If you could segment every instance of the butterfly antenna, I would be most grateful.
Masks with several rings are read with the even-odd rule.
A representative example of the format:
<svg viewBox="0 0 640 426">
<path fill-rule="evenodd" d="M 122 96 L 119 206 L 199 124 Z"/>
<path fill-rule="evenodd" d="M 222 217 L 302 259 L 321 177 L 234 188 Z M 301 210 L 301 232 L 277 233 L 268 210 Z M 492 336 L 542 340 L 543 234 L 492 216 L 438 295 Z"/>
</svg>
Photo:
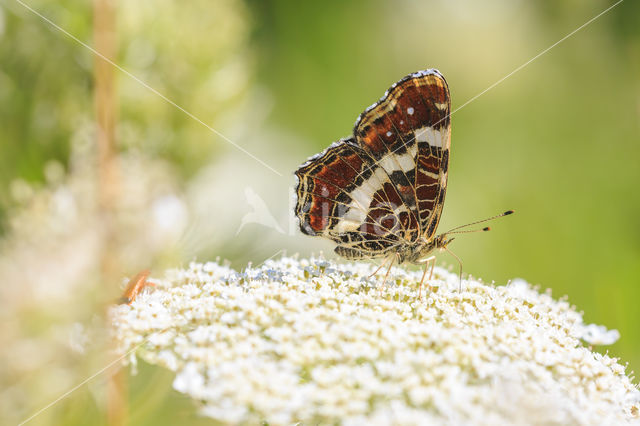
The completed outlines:
<svg viewBox="0 0 640 426">
<path fill-rule="evenodd" d="M 458 233 L 479 232 L 484 231 L 488 231 L 490 230 L 489 226 L 479 230 L 469 231 L 464 231 L 452 232 L 466 227 L 489 221 L 505 216 L 513 214 L 515 210 L 509 210 L 500 214 L 481 220 L 473 222 L 453 228 L 443 234 Z"/>
<path fill-rule="evenodd" d="M 451 231 L 447 232 L 446 235 L 453 234 L 473 233 L 480 232 L 484 232 L 489 231 L 492 229 L 489 227 L 485 227 L 481 229 L 470 230 L 456 231 Z"/>
</svg>

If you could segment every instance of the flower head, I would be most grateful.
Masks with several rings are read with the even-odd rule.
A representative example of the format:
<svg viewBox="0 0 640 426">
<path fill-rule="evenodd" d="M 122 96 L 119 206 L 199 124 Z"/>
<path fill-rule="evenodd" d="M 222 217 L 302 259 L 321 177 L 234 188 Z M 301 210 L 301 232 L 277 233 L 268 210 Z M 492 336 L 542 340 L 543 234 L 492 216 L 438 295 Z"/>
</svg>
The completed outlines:
<svg viewBox="0 0 640 426">
<path fill-rule="evenodd" d="M 616 359 L 591 351 L 582 341 L 611 343 L 618 335 L 583 324 L 582 316 L 567 303 L 538 292 L 521 279 L 504 286 L 493 286 L 474 280 L 464 280 L 461 292 L 457 277 L 437 267 L 430 294 L 417 299 L 420 273 L 393 267 L 388 284 L 380 288 L 380 277 L 368 278 L 374 267 L 363 263 L 338 264 L 322 260 L 285 258 L 239 272 L 217 263 L 192 263 L 187 269 L 170 271 L 152 292 L 144 293 L 130 305 L 115 306 L 110 310 L 118 343 L 123 353 L 139 345 L 136 356 L 176 372 L 174 388 L 200 402 L 203 414 L 223 422 L 285 424 L 300 421 L 307 423 L 502 424 L 533 423 L 548 424 L 611 424 L 629 421 L 638 416 L 640 393 Z"/>
</svg>

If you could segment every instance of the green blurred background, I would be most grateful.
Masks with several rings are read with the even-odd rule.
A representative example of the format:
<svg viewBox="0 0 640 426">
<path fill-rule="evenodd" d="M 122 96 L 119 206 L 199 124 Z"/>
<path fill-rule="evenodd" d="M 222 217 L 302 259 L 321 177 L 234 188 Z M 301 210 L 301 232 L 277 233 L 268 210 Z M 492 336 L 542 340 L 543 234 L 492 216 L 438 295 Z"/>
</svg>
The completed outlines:
<svg viewBox="0 0 640 426">
<path fill-rule="evenodd" d="M 282 252 L 333 256 L 331 243 L 292 232 L 290 200 L 294 169 L 305 159 L 351 131 L 355 118 L 394 82 L 414 70 L 436 67 L 446 76 L 452 93 L 454 110 L 613 4 L 607 1 L 349 1 L 307 2 L 246 0 L 144 1 L 115 3 L 114 34 L 115 62 L 141 81 L 116 70 L 114 77 L 115 113 L 114 158 L 106 163 L 116 171 L 117 183 L 105 202 L 99 169 L 105 165 L 96 152 L 96 60 L 91 52 L 25 8 L 24 3 L 90 46 L 95 46 L 96 4 L 74 0 L 0 1 L 0 343 L 4 347 L 0 372 L 0 423 L 15 423 L 25 419 L 113 359 L 106 336 L 104 307 L 120 293 L 119 280 L 151 265 L 155 275 L 192 260 L 229 259 L 236 270 Z M 606 351 L 640 370 L 640 114 L 640 3 L 626 0 L 454 114 L 450 176 L 441 230 L 515 208 L 517 214 L 493 224 L 491 234 L 460 236 L 451 247 L 464 261 L 464 271 L 500 285 L 517 276 L 564 296 L 584 312 L 585 320 L 620 330 L 623 337 Z M 124 416 L 112 415 L 107 375 L 99 376 L 32 420 L 31 424 L 118 424 L 169 424 L 201 421 L 189 400 L 171 390 L 171 374 L 142 364 L 136 376 L 114 376 L 128 392 Z M 270 166 L 272 171 L 205 127 L 211 126 Z M 194 115 L 198 121 L 147 88 L 142 81 Z"/>
</svg>

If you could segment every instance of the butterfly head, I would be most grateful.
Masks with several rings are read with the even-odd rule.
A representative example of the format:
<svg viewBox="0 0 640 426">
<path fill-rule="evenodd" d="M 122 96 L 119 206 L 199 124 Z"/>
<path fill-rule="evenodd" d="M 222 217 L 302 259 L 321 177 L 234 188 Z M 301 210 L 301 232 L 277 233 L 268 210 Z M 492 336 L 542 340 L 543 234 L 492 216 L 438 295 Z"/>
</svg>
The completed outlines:
<svg viewBox="0 0 640 426">
<path fill-rule="evenodd" d="M 447 246 L 450 243 L 456 238 L 454 237 L 449 238 L 449 234 L 445 233 L 439 235 L 434 238 L 433 243 L 433 249 L 439 249 L 444 250 Z"/>
<path fill-rule="evenodd" d="M 424 239 L 419 243 L 411 248 L 409 253 L 406 256 L 406 260 L 416 264 L 421 264 L 425 262 L 435 250 L 445 250 L 448 244 L 455 239 L 455 237 L 449 238 L 447 233 L 445 233 L 428 240 Z"/>
</svg>

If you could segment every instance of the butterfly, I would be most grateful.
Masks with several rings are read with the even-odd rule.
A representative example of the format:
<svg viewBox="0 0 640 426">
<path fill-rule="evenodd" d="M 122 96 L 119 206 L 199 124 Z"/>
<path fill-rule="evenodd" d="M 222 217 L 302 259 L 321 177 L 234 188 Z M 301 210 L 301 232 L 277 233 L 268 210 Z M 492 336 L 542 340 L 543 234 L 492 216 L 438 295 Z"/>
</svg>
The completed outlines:
<svg viewBox="0 0 640 426">
<path fill-rule="evenodd" d="M 447 250 L 447 245 L 454 239 L 453 234 L 473 231 L 462 231 L 464 227 L 507 215 L 513 211 L 458 227 L 441 234 L 436 234 L 444 203 L 447 185 L 451 140 L 451 104 L 449 88 L 444 76 L 435 68 L 409 74 L 390 87 L 379 101 L 367 108 L 356 120 L 352 136 L 341 139 L 307 161 L 296 170 L 296 194 L 295 213 L 302 232 L 308 235 L 325 237 L 337 242 L 336 253 L 348 259 L 365 259 L 384 258 L 386 262 L 391 261 L 387 276 L 394 262 L 426 265 L 420 285 L 420 291 L 430 262 L 432 274 L 435 258 L 432 254 L 436 249 Z"/>
</svg>

